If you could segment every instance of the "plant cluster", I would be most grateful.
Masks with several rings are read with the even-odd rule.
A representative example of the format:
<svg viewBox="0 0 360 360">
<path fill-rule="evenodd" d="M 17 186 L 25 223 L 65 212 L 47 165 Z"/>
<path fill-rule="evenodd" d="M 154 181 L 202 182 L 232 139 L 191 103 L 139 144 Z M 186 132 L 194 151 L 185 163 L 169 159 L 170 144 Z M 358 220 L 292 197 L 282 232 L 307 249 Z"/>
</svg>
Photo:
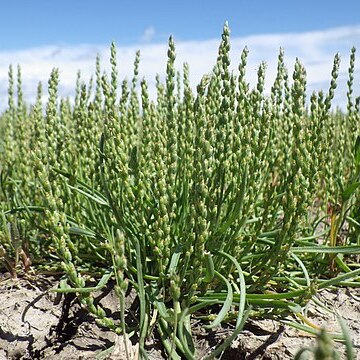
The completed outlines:
<svg viewBox="0 0 360 360">
<path fill-rule="evenodd" d="M 20 266 L 37 271 L 61 269 L 64 275 L 56 292 L 76 293 L 80 302 L 95 316 L 99 324 L 137 339 L 141 356 L 146 357 L 146 340 L 155 328 L 170 359 L 196 359 L 196 348 L 192 339 L 192 319 L 201 319 L 204 328 L 211 331 L 223 322 L 235 322 L 234 333 L 207 356 L 213 358 L 224 350 L 241 330 L 247 317 L 284 317 L 293 313 L 298 319 L 290 324 L 307 327 L 302 308 L 320 289 L 335 286 L 360 286 L 360 270 L 356 255 L 360 252 L 359 180 L 360 170 L 360 98 L 353 95 L 355 49 L 351 50 L 346 112 L 331 109 L 339 71 L 340 55 L 335 55 L 328 92 L 306 93 L 306 70 L 298 58 L 291 76 L 284 63 L 284 51 L 280 49 L 276 78 L 268 95 L 265 91 L 266 63 L 259 64 L 256 86 L 252 89 L 246 79 L 247 47 L 241 53 L 237 73 L 230 69 L 230 29 L 225 24 L 214 69 L 203 77 L 195 92 L 190 85 L 188 64 L 180 74 L 175 67 L 175 46 L 173 38 L 169 39 L 165 82 L 156 79 L 157 97 L 151 101 L 146 80 L 139 78 L 140 53 L 136 54 L 132 81 L 118 79 L 116 47 L 111 44 L 111 74 L 103 73 L 97 58 L 95 78 L 86 84 L 79 73 L 74 102 L 58 96 L 59 71 L 55 68 L 49 77 L 47 103 L 43 104 L 42 87 L 39 83 L 36 103 L 29 107 L 23 99 L 20 67 L 15 77 L 13 67 L 9 69 L 9 105 L 1 117 L 2 148 L 1 157 L 1 220 L 0 259 L 15 277 Z M 116 323 L 94 300 L 94 293 L 113 279 L 122 319 Z M 137 324 L 130 327 L 126 322 L 125 297 L 130 288 L 136 291 L 139 304 Z M 95 287 L 91 281 L 94 277 L 100 280 Z"/>
</svg>

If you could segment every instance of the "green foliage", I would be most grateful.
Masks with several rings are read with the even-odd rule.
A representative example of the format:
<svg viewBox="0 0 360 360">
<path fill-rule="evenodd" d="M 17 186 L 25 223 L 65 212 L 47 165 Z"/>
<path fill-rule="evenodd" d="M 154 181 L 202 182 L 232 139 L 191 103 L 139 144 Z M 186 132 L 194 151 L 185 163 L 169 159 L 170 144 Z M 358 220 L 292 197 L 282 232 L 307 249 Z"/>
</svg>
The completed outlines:
<svg viewBox="0 0 360 360">
<path fill-rule="evenodd" d="M 208 357 L 213 358 L 227 346 L 241 330 L 248 316 L 283 316 L 298 312 L 319 288 L 345 284 L 359 286 L 360 278 L 354 254 L 359 252 L 360 239 L 351 233 L 339 236 L 349 221 L 359 234 L 359 220 L 356 206 L 359 202 L 359 101 L 353 99 L 354 48 L 351 53 L 349 72 L 347 114 L 331 109 L 340 63 L 339 55 L 335 56 L 328 93 L 313 93 L 307 103 L 305 68 L 297 58 L 291 80 L 284 63 L 284 51 L 280 48 L 276 78 L 269 94 L 265 91 L 266 64 L 260 63 L 256 87 L 252 89 L 246 80 L 247 48 L 241 54 L 237 74 L 230 67 L 230 29 L 225 23 L 216 63 L 212 71 L 203 77 L 194 94 L 189 84 L 189 66 L 184 64 L 181 76 L 176 70 L 176 52 L 173 37 L 169 39 L 165 83 L 156 78 L 157 98 L 151 101 L 146 80 L 138 80 L 140 53 L 135 54 L 133 79 L 119 83 L 115 43 L 111 45 L 111 74 L 102 73 L 99 57 L 96 61 L 95 81 L 87 84 L 78 76 L 74 103 L 58 96 L 59 70 L 53 69 L 48 84 L 48 101 L 42 105 L 42 89 L 40 84 L 36 103 L 29 108 L 23 100 L 20 67 L 17 76 L 17 93 L 15 102 L 13 69 L 9 69 L 9 106 L 2 116 L 1 190 L 2 228 L 17 221 L 25 231 L 23 242 L 36 270 L 61 268 L 64 274 L 58 292 L 75 292 L 84 306 L 97 318 L 98 323 L 115 331 L 138 336 L 140 355 L 146 358 L 145 341 L 156 326 L 169 357 L 193 359 L 197 356 L 191 333 L 191 319 L 203 319 L 205 329 L 211 329 L 226 321 L 236 320 L 234 334 Z M 119 299 L 121 320 L 115 323 L 93 299 L 93 293 L 106 285 L 112 277 L 116 280 L 115 292 Z M 136 291 L 139 300 L 138 323 L 132 329 L 126 324 L 125 296 L 130 287 Z M 20 252 L 4 230 L 0 245 L 0 259 L 9 269 L 9 259 Z M 100 280 L 95 287 L 88 278 L 88 273 L 100 275 Z"/>
</svg>

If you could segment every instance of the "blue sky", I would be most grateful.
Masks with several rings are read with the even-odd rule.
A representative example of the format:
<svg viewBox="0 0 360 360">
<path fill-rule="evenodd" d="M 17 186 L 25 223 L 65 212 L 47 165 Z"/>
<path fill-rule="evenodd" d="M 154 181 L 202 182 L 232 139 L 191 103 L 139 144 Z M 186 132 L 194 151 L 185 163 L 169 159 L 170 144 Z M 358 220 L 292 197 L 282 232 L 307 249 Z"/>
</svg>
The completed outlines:
<svg viewBox="0 0 360 360">
<path fill-rule="evenodd" d="M 35 97 L 37 82 L 41 81 L 45 84 L 53 66 L 60 68 L 61 94 L 65 96 L 73 94 L 77 70 L 81 70 L 84 81 L 88 81 L 94 70 L 95 57 L 99 53 L 105 71 L 109 68 L 109 45 L 114 39 L 118 48 L 120 77 L 131 77 L 132 65 L 136 50 L 141 49 L 140 75 L 149 80 L 150 90 L 156 74 L 164 75 L 166 58 L 166 44 L 169 34 L 174 35 L 177 48 L 177 66 L 180 70 L 184 61 L 189 63 L 193 88 L 203 75 L 210 70 L 214 64 L 224 22 L 229 21 L 232 38 L 232 67 L 236 70 L 240 52 L 247 45 L 250 51 L 247 75 L 251 85 L 256 81 L 256 70 L 260 62 L 264 61 L 268 64 L 266 84 L 268 90 L 275 76 L 277 54 L 280 46 L 285 48 L 286 62 L 291 73 L 296 56 L 302 60 L 308 71 L 308 93 L 314 90 L 327 89 L 330 77 L 333 56 L 339 51 L 342 59 L 339 78 L 339 84 L 335 99 L 335 105 L 345 106 L 347 72 L 350 49 L 355 46 L 360 50 L 360 0 L 311 0 L 290 0 L 188 1 L 166 1 L 64 0 L 60 1 L 46 0 L 2 1 L 0 28 L 0 110 L 6 105 L 7 73 L 10 64 L 22 66 L 24 93 L 31 102 Z M 355 93 L 360 94 L 360 53 L 356 65 Z"/>
<path fill-rule="evenodd" d="M 0 37 L 1 35 L 0 49 L 13 49 L 54 44 L 107 44 L 114 40 L 120 45 L 126 45 L 139 43 L 146 41 L 162 42 L 172 33 L 178 41 L 195 40 L 203 40 L 219 37 L 224 20 L 228 20 L 234 37 L 258 34 L 309 31 L 349 25 L 358 25 L 360 21 L 360 0 L 350 0 L 335 1 L 307 0 L 266 0 L 198 1 L 194 0 L 170 1 L 159 1 L 73 0 L 56 1 L 52 0 L 2 1 L 1 8 Z"/>
</svg>

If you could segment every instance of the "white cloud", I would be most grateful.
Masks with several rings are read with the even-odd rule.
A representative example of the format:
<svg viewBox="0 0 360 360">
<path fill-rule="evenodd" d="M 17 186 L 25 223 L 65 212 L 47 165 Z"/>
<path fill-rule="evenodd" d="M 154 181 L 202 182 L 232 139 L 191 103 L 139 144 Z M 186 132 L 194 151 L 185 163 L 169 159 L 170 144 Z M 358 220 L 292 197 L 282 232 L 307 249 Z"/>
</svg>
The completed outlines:
<svg viewBox="0 0 360 360">
<path fill-rule="evenodd" d="M 231 42 L 231 51 L 232 67 L 236 70 L 242 49 L 247 46 L 250 52 L 248 61 L 247 78 L 253 86 L 256 81 L 256 69 L 261 61 L 266 61 L 267 65 L 266 85 L 269 90 L 276 73 L 277 57 L 280 46 L 285 49 L 285 60 L 291 72 L 296 57 L 300 58 L 307 69 L 309 95 L 312 90 L 327 89 L 330 79 L 333 58 L 336 52 L 340 52 L 342 59 L 339 80 L 339 88 L 335 99 L 335 103 L 344 107 L 346 102 L 346 75 L 351 47 L 355 46 L 360 50 L 360 26 L 353 26 L 326 30 L 303 33 L 272 34 L 233 38 Z M 22 70 L 25 96 L 30 101 L 34 100 L 38 80 L 46 83 L 52 67 L 60 67 L 61 90 L 63 95 L 73 94 L 77 70 L 81 70 L 83 78 L 88 80 L 95 69 L 95 59 L 97 52 L 102 60 L 102 66 L 109 71 L 109 46 L 103 45 L 83 45 L 76 46 L 50 46 L 14 51 L 0 51 L 0 108 L 5 108 L 7 101 L 6 94 L 7 74 L 9 64 L 21 64 Z M 120 79 L 124 77 L 131 78 L 134 58 L 137 50 L 141 49 L 140 76 L 148 79 L 153 96 L 154 94 L 154 80 L 157 73 L 164 75 L 166 67 L 167 44 L 146 44 L 122 47 L 118 45 L 118 67 Z M 180 42 L 176 44 L 177 60 L 177 65 L 180 70 L 184 61 L 189 62 L 191 80 L 194 87 L 200 80 L 202 75 L 210 71 L 215 63 L 220 37 L 219 33 L 219 39 Z M 358 59 L 356 66 L 357 73 L 355 94 L 360 95 L 360 63 Z M 149 38 L 153 30 L 149 29 L 144 32 Z"/>
<path fill-rule="evenodd" d="M 145 42 L 151 42 L 153 39 L 155 35 L 155 28 L 153 26 L 149 26 L 151 27 L 146 28 L 141 38 L 142 41 Z"/>
</svg>

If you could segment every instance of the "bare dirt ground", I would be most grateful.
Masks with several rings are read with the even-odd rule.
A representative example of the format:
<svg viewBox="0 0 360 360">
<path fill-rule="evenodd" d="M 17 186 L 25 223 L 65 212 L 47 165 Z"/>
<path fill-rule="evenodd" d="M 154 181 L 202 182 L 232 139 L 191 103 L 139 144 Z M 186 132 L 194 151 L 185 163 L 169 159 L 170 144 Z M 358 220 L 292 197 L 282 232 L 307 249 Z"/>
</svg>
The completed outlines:
<svg viewBox="0 0 360 360">
<path fill-rule="evenodd" d="M 79 304 L 74 295 L 60 296 L 48 291 L 58 283 L 58 279 L 50 276 L 39 276 L 34 280 L 22 278 L 15 280 L 3 279 L 0 274 L 0 360 L 27 359 L 55 359 L 74 360 L 97 359 L 97 354 L 113 346 L 112 354 L 107 355 L 106 359 L 125 359 L 123 348 L 123 338 L 97 326 L 93 318 Z M 300 331 L 271 320 L 254 321 L 250 319 L 245 328 L 229 349 L 222 354 L 221 359 L 292 359 L 301 347 L 314 345 L 314 338 Z M 360 289 L 339 289 L 333 292 L 323 291 L 318 294 L 318 298 L 329 308 L 337 311 L 348 324 L 354 344 L 356 359 L 360 359 Z M 230 334 L 231 329 L 220 328 L 212 333 L 205 333 L 195 328 L 200 324 L 194 324 L 197 344 L 200 354 L 205 354 Z M 311 303 L 308 308 L 308 317 L 312 322 L 333 332 L 341 332 L 334 314 Z M 110 287 L 98 295 L 97 300 L 114 319 L 118 318 L 118 302 Z M 147 345 L 150 359 L 155 360 L 166 359 L 159 342 L 155 339 L 150 339 Z M 130 314 L 136 307 L 136 301 L 130 296 L 128 300 L 128 309 Z M 344 359 L 344 345 L 336 342 L 336 347 Z M 135 360 L 138 348 L 128 340 Z"/>
</svg>

